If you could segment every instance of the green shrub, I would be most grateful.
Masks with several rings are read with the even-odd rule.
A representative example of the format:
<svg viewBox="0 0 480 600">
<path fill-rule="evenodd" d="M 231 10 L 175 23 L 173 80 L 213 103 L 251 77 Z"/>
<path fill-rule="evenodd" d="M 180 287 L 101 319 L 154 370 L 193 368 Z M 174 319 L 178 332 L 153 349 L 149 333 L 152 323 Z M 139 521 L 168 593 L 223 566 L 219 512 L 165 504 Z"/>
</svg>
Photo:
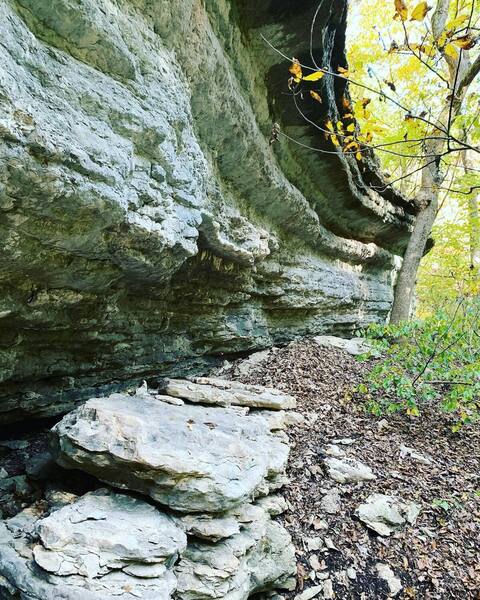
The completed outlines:
<svg viewBox="0 0 480 600">
<path fill-rule="evenodd" d="M 373 325 L 360 334 L 370 340 L 373 350 L 372 355 L 380 353 L 382 358 L 378 359 L 362 384 L 356 390 L 367 399 L 368 408 L 375 414 L 405 410 L 409 415 L 418 416 L 424 403 L 437 402 L 443 410 L 453 413 L 455 420 L 454 431 L 478 418 L 480 401 L 480 331 L 479 327 L 480 301 L 479 297 L 461 299 L 436 311 L 433 315 L 423 320 L 412 320 L 395 326 L 391 325 L 383 326 Z"/>
</svg>

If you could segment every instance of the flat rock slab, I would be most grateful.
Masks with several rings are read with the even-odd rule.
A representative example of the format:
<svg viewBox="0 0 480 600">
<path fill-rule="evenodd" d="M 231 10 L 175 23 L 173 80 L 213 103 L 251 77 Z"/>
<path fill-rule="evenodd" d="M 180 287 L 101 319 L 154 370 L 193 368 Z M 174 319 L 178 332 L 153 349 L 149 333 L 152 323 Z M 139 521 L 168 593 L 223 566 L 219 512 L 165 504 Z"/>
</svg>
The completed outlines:
<svg viewBox="0 0 480 600">
<path fill-rule="evenodd" d="M 161 380 L 160 391 L 165 394 L 192 402 L 209 405 L 226 406 L 233 405 L 274 410 L 290 409 L 297 407 L 294 397 L 275 389 L 261 386 L 214 378 L 198 377 L 190 380 L 168 379 Z"/>
<path fill-rule="evenodd" d="M 82 575 L 89 578 L 106 575 L 111 569 L 140 568 L 147 578 L 149 569 L 156 573 L 159 565 L 171 558 L 175 559 L 186 547 L 186 536 L 183 530 L 168 516 L 146 502 L 129 496 L 102 489 L 87 494 L 74 503 L 64 507 L 38 522 L 36 528 L 40 542 L 33 550 L 35 561 L 45 570 L 58 575 Z"/>
<path fill-rule="evenodd" d="M 247 502 L 257 495 L 264 495 L 282 485 L 289 449 L 288 445 L 270 431 L 268 421 L 260 416 L 242 415 L 236 408 L 214 408 L 194 405 L 174 406 L 153 398 L 146 394 L 133 396 L 114 394 L 106 398 L 92 399 L 63 418 L 53 429 L 56 461 L 63 467 L 80 469 L 114 486 L 144 493 L 161 503 L 181 512 L 220 513 Z"/>
</svg>

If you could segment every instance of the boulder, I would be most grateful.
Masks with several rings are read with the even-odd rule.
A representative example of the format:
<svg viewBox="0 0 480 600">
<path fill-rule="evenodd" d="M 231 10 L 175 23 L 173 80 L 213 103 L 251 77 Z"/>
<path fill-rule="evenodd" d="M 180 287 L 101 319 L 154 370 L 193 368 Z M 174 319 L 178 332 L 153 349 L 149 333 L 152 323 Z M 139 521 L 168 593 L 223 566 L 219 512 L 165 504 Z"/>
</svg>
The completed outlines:
<svg viewBox="0 0 480 600">
<path fill-rule="evenodd" d="M 7 593 L 20 593 L 20 597 L 30 600 L 130 600 L 137 598 L 148 600 L 168 600 L 176 588 L 176 578 L 173 567 L 180 553 L 184 552 L 187 540 L 184 532 L 172 519 L 147 502 L 124 494 L 101 489 L 84 496 L 47 516 L 39 515 L 39 509 L 28 509 L 0 526 L 0 597 L 8 598 Z"/>
<path fill-rule="evenodd" d="M 191 380 L 165 379 L 161 381 L 160 388 L 163 393 L 195 403 L 210 405 L 227 406 L 233 405 L 274 410 L 288 409 L 295 408 L 296 404 L 295 399 L 287 394 L 271 388 L 214 378 L 198 377 Z"/>
<path fill-rule="evenodd" d="M 26 600 L 168 600 L 174 595 L 179 600 L 218 598 L 244 600 L 257 591 L 291 586 L 295 568 L 295 552 L 289 535 L 261 506 L 241 505 L 222 519 L 209 516 L 173 517 L 144 501 L 126 494 L 100 489 L 78 498 L 72 495 L 69 503 L 57 509 L 39 503 L 0 525 L 0 598 L 19 597 Z M 185 526 L 193 536 L 200 532 L 208 541 L 190 538 L 188 545 L 184 530 Z M 220 534 L 220 523 L 225 531 Z"/>
<path fill-rule="evenodd" d="M 246 599 L 257 592 L 275 588 L 290 587 L 291 581 L 296 571 L 295 552 L 289 535 L 281 525 L 272 521 L 267 512 L 259 507 L 252 506 L 239 513 L 238 518 L 243 521 L 241 531 L 237 534 L 214 545 L 201 542 L 190 543 L 175 570 L 178 580 L 177 596 L 183 600 L 201 600 L 221 598 L 225 600 L 235 600 Z"/>
<path fill-rule="evenodd" d="M 401 580 L 397 577 L 392 569 L 389 565 L 382 563 L 377 563 L 376 568 L 379 578 L 384 580 L 387 584 L 389 589 L 389 593 L 391 597 L 395 597 L 401 591 L 402 587 Z"/>
<path fill-rule="evenodd" d="M 175 406 L 145 395 L 130 396 L 122 394 L 114 394 L 106 398 L 92 399 L 63 418 L 52 430 L 54 450 L 57 461 L 62 467 L 80 469 L 114 486 L 141 492 L 179 512 L 221 513 L 247 502 L 257 495 L 264 495 L 284 484 L 284 472 L 289 450 L 288 444 L 270 431 L 268 421 L 260 416 L 239 414 L 234 408 L 217 408 L 191 405 Z"/>
</svg>

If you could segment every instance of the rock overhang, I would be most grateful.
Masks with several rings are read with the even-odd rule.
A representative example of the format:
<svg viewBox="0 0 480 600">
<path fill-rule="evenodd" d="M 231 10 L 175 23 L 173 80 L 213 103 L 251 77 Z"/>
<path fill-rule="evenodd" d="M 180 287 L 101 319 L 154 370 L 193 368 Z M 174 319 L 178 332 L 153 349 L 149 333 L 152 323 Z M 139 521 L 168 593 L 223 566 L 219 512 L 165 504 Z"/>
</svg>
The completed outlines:
<svg viewBox="0 0 480 600">
<path fill-rule="evenodd" d="M 0 321 L 0 420 L 10 421 L 65 412 L 80 399 L 126 387 L 146 377 L 202 371 L 216 356 L 264 347 L 302 335 L 348 331 L 385 318 L 391 302 L 391 276 L 395 252 L 400 252 L 407 241 L 412 210 L 399 196 L 369 193 L 367 187 L 378 176 L 373 162 L 363 174 L 347 161 L 306 152 L 285 141 L 269 147 L 268 138 L 273 121 L 298 140 L 318 144 L 321 136 L 292 113 L 280 86 L 286 86 L 288 62 L 266 46 L 261 33 L 287 55 L 308 53 L 308 30 L 315 8 L 310 2 L 231 2 L 216 0 L 209 3 L 125 0 L 118 3 L 62 0 L 56 3 L 22 0 L 5 2 L 1 8 L 6 52 L 2 56 L 2 97 L 0 227 L 2 237 Z M 346 4 L 326 1 L 318 20 L 320 48 L 334 62 L 343 60 Z M 341 89 L 325 90 L 333 111 Z"/>
</svg>

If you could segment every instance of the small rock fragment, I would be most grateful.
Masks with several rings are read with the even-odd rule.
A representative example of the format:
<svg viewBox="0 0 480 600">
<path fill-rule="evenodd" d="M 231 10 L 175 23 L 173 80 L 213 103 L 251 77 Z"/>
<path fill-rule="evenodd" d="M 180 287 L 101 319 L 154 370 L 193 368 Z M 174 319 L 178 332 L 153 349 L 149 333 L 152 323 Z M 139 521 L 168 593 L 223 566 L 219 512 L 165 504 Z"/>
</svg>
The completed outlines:
<svg viewBox="0 0 480 600">
<path fill-rule="evenodd" d="M 327 467 L 329 476 L 334 480 L 340 483 L 358 482 L 372 480 L 376 478 L 371 469 L 366 465 L 357 460 L 348 458 L 342 459 L 331 457 L 324 459 L 325 464 Z"/>
<path fill-rule="evenodd" d="M 428 457 L 423 455 L 418 452 L 413 448 L 408 447 L 404 445 L 400 445 L 400 458 L 403 459 L 409 457 L 421 463 L 428 465 L 432 464 L 432 460 Z"/>
<path fill-rule="evenodd" d="M 308 551 L 312 551 L 319 550 L 323 547 L 323 542 L 322 538 L 318 537 L 314 537 L 312 538 L 307 538 L 305 541 Z"/>
<path fill-rule="evenodd" d="M 393 497 L 381 494 L 372 494 L 367 498 L 366 502 L 360 505 L 356 510 L 356 516 L 371 529 L 383 536 L 388 536 L 397 529 L 404 525 L 407 521 L 413 525 L 420 511 L 420 507 L 414 503 L 405 503 Z"/>
<path fill-rule="evenodd" d="M 402 585 L 400 579 L 396 577 L 393 571 L 390 566 L 382 563 L 377 563 L 376 567 L 379 577 L 385 581 L 388 585 L 391 596 L 395 596 L 402 590 Z"/>
<path fill-rule="evenodd" d="M 334 598 L 334 594 L 332 580 L 330 579 L 326 579 L 323 583 L 323 598 L 327 600 Z"/>
<path fill-rule="evenodd" d="M 345 451 L 341 449 L 338 445 L 334 444 L 330 444 L 326 447 L 325 452 L 326 454 L 333 457 L 340 457 L 345 456 Z"/>
<path fill-rule="evenodd" d="M 323 592 L 323 585 L 316 585 L 318 586 L 313 586 L 306 589 L 301 593 L 295 596 L 295 600 L 310 600 L 318 595 Z"/>
<path fill-rule="evenodd" d="M 337 514 L 340 510 L 341 506 L 341 502 L 339 494 L 336 490 L 332 490 L 326 494 L 322 499 L 320 505 L 323 511 L 329 514 Z"/>
<path fill-rule="evenodd" d="M 347 577 L 351 580 L 355 580 L 357 576 L 357 573 L 354 567 L 348 567 L 346 573 L 347 573 Z"/>
</svg>

